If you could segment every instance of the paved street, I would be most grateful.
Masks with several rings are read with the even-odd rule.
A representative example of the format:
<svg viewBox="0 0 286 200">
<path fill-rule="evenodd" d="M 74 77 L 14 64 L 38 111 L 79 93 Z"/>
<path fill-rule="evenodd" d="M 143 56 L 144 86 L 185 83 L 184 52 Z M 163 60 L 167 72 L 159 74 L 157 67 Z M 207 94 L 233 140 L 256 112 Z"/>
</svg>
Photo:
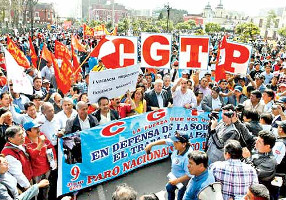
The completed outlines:
<svg viewBox="0 0 286 200">
<path fill-rule="evenodd" d="M 126 183 L 134 188 L 138 192 L 138 196 L 145 194 L 152 193 L 156 193 L 160 196 L 164 196 L 165 186 L 167 179 L 166 175 L 169 173 L 171 165 L 170 158 L 164 160 L 136 170 L 128 174 L 118 178 L 94 187 L 91 191 L 88 191 L 78 195 L 78 200 L 110 200 L 115 189 L 117 185 L 122 183 Z M 164 200 L 164 197 L 159 198 Z"/>
</svg>

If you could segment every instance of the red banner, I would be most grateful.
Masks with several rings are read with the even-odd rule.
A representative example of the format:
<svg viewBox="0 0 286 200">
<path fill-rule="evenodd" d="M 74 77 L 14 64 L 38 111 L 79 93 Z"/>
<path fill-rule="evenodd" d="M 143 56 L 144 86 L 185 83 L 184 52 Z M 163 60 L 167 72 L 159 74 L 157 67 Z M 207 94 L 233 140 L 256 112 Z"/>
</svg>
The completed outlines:
<svg viewBox="0 0 286 200">
<path fill-rule="evenodd" d="M 72 44 L 75 49 L 81 52 L 86 52 L 86 50 L 84 46 L 85 45 L 82 45 L 79 41 L 76 36 L 72 36 Z"/>
<path fill-rule="evenodd" d="M 18 64 L 19 65 L 25 68 L 30 68 L 30 64 L 27 58 L 24 53 L 20 50 L 12 40 L 7 36 L 7 48 L 10 53 L 11 54 Z"/>
<path fill-rule="evenodd" d="M 83 24 L 83 32 L 84 36 L 92 36 L 93 38 L 94 34 L 94 30 L 95 29 L 91 28 L 85 24 Z"/>
<path fill-rule="evenodd" d="M 72 58 L 71 52 L 69 50 L 65 45 L 58 41 L 55 41 L 55 58 L 59 59 L 63 59 L 64 57 L 68 59 L 69 60 L 73 59 Z"/>
<path fill-rule="evenodd" d="M 29 37 L 30 52 L 31 56 L 31 60 L 34 68 L 37 68 L 37 62 L 38 58 L 36 52 L 34 48 L 34 46 L 32 42 L 31 37 Z"/>
<path fill-rule="evenodd" d="M 53 55 L 48 49 L 46 46 L 46 44 L 44 44 L 43 47 L 41 54 L 41 58 L 42 58 L 48 62 L 52 63 L 53 61 Z"/>
<path fill-rule="evenodd" d="M 55 75 L 58 88 L 64 93 L 62 94 L 66 94 L 69 90 L 71 86 L 71 76 L 72 72 L 71 67 L 71 63 L 65 58 L 63 58 L 63 62 L 62 63 L 61 68 L 60 70 L 57 62 L 55 59 L 54 55 L 52 55 L 52 59 L 53 65 L 55 71 Z M 63 73 L 64 72 L 66 73 Z"/>
</svg>

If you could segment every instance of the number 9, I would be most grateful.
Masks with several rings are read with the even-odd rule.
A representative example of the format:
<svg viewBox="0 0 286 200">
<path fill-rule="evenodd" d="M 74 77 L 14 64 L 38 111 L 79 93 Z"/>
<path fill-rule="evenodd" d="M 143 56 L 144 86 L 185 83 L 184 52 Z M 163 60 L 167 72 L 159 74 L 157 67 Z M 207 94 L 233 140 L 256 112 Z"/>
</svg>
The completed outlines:
<svg viewBox="0 0 286 200">
<path fill-rule="evenodd" d="M 74 177 L 70 180 L 73 181 L 77 180 L 80 174 L 80 168 L 77 166 L 75 166 L 71 169 L 70 174 Z"/>
</svg>

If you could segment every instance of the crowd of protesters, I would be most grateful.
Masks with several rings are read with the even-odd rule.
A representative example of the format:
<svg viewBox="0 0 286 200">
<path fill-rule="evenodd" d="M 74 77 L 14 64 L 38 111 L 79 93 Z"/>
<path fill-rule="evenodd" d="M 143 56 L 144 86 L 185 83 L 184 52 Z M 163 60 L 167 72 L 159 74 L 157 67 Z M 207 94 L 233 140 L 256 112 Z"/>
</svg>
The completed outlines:
<svg viewBox="0 0 286 200">
<path fill-rule="evenodd" d="M 187 109 L 195 109 L 210 112 L 210 121 L 205 152 L 193 151 L 188 142 L 188 133 L 178 133 L 172 138 L 158 142 L 153 145 L 162 144 L 173 145 L 177 151 L 171 155 L 180 162 L 172 162 L 172 171 L 175 176 L 167 185 L 168 199 L 175 199 L 175 191 L 178 183 L 184 183 L 178 194 L 177 199 L 198 199 L 198 195 L 202 188 L 214 182 L 220 182 L 222 186 L 222 195 L 225 200 L 242 198 L 249 199 L 256 197 L 260 199 L 277 199 L 281 196 L 285 196 L 285 186 L 286 116 L 286 53 L 284 44 L 281 40 L 274 44 L 253 42 L 254 51 L 250 59 L 247 75 L 235 74 L 226 74 L 226 78 L 215 83 L 215 65 L 217 61 L 218 36 L 212 37 L 208 71 L 179 70 L 178 49 L 177 41 L 173 42 L 170 70 L 150 70 L 142 68 L 139 73 L 138 79 L 135 91 L 128 92 L 123 96 L 111 99 L 102 96 L 97 103 L 90 103 L 88 97 L 89 73 L 92 69 L 89 62 L 85 59 L 98 42 L 94 39 L 82 39 L 78 33 L 81 43 L 86 46 L 87 53 L 79 53 L 78 55 L 82 68 L 67 94 L 63 95 L 57 86 L 53 64 L 42 59 L 38 66 L 31 66 L 26 72 L 33 86 L 33 95 L 27 95 L 13 92 L 13 83 L 7 79 L 5 57 L 3 49 L 6 45 L 6 36 L 1 37 L 0 66 L 0 93 L 0 197 L 4 199 L 15 199 L 19 195 L 26 195 L 35 196 L 35 199 L 56 199 L 57 165 L 57 143 L 59 138 L 66 134 L 91 128 L 101 124 L 150 111 L 155 111 L 165 107 L 183 107 Z M 38 57 L 45 42 L 49 51 L 54 52 L 54 41 L 58 40 L 70 48 L 72 32 L 48 31 L 39 30 L 34 33 L 33 44 Z M 119 187 L 113 195 L 113 199 L 137 199 L 137 193 L 130 187 L 124 185 Z M 24 52 L 27 58 L 31 60 L 27 34 L 19 36 L 10 36 L 18 47 Z M 75 152 L 71 150 L 68 158 L 71 163 L 76 159 Z M 157 199 L 155 194 L 141 196 L 140 199 Z M 220 122 L 218 115 L 222 110 L 222 116 Z M 151 149 L 152 145 L 146 148 L 147 154 Z M 123 195 L 132 195 L 127 198 Z M 98 63 L 104 67 L 104 63 Z"/>
</svg>

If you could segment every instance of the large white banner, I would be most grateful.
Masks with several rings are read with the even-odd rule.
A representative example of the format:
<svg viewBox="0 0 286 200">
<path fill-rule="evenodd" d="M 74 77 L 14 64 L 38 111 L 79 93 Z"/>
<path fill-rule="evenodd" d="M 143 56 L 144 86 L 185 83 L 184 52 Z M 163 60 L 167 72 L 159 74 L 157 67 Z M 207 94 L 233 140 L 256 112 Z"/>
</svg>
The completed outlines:
<svg viewBox="0 0 286 200">
<path fill-rule="evenodd" d="M 91 103 L 93 103 L 97 102 L 99 98 L 104 96 L 110 99 L 113 98 L 118 97 L 125 94 L 128 90 L 133 92 L 136 88 L 136 84 L 140 68 L 139 64 L 127 67 L 123 68 L 111 69 L 98 72 L 90 72 L 89 81 L 88 96 Z"/>
<path fill-rule="evenodd" d="M 9 80 L 12 80 L 14 93 L 15 92 L 18 93 L 22 93 L 32 95 L 33 93 L 33 88 L 29 79 L 24 71 L 24 68 L 18 65 L 17 63 L 11 54 L 4 48 L 6 64 L 7 72 L 7 76 Z"/>
</svg>

